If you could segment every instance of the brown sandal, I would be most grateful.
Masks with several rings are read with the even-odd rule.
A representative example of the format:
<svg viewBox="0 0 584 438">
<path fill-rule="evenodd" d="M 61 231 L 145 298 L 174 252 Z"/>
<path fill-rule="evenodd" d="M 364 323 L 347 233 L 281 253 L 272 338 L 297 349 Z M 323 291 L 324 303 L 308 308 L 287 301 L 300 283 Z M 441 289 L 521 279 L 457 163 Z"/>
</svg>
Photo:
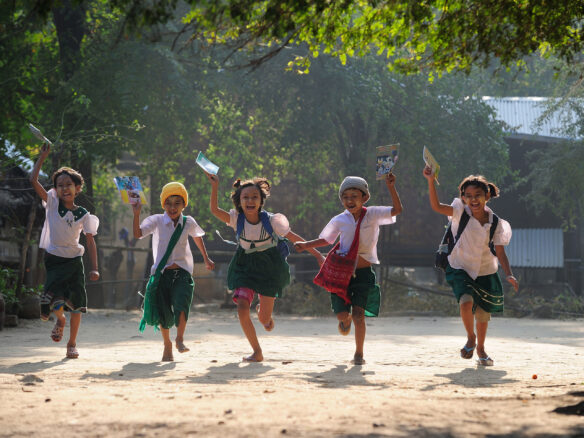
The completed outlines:
<svg viewBox="0 0 584 438">
<path fill-rule="evenodd" d="M 61 325 L 60 326 L 59 321 L 58 319 L 51 333 L 51 338 L 54 342 L 58 342 L 62 340 L 65 324 Z"/>
</svg>

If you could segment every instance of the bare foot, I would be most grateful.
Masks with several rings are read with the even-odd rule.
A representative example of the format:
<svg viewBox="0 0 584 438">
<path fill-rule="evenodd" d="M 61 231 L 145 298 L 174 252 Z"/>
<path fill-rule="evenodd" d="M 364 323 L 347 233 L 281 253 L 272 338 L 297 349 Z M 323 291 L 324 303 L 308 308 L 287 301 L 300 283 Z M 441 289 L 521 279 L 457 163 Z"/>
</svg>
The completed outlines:
<svg viewBox="0 0 584 438">
<path fill-rule="evenodd" d="M 184 353 L 189 351 L 191 350 L 187 347 L 185 345 L 182 339 L 180 341 L 177 337 L 177 339 L 175 339 L 176 348 L 179 352 L 180 353 Z"/>
<path fill-rule="evenodd" d="M 344 336 L 346 336 L 350 333 L 351 329 L 351 326 L 352 318 L 350 314 L 347 319 L 343 321 L 339 321 L 338 328 L 339 333 Z"/>
<path fill-rule="evenodd" d="M 169 345 L 165 344 L 163 354 L 161 361 L 166 362 L 170 362 L 174 360 L 172 350 L 172 344 L 170 343 Z"/>
<path fill-rule="evenodd" d="M 352 364 L 357 365 L 364 365 L 366 362 L 362 354 L 355 354 L 353 359 L 351 362 Z"/>
<path fill-rule="evenodd" d="M 261 351 L 257 351 L 259 352 L 255 352 L 251 355 L 247 357 L 242 358 L 242 361 L 245 362 L 262 362 L 263 360 L 263 355 Z"/>
<path fill-rule="evenodd" d="M 266 324 L 262 324 L 265 330 L 268 331 L 272 331 L 274 328 L 275 324 L 273 318 L 270 318 L 270 321 Z M 256 307 L 256 311 L 258 314 L 259 317 L 260 309 L 260 304 L 257 304 Z"/>
</svg>

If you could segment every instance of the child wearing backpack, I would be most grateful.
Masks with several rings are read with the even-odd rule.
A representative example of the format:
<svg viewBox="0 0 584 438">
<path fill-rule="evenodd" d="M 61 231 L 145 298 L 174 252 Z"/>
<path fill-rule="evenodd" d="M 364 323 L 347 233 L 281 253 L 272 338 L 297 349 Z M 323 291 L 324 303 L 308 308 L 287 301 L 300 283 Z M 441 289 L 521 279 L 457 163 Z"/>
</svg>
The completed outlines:
<svg viewBox="0 0 584 438">
<path fill-rule="evenodd" d="M 490 314 L 503 311 L 503 287 L 497 271 L 500 264 L 506 276 L 506 280 L 518 291 L 518 282 L 512 273 L 504 247 L 509 244 L 512 234 L 510 223 L 497 217 L 486 204 L 492 198 L 499 196 L 499 189 L 481 175 L 470 175 L 463 179 L 459 186 L 460 198 L 455 198 L 451 205 L 440 204 L 434 182 L 434 174 L 431 168 L 426 166 L 423 172 L 424 177 L 428 180 L 430 206 L 436 212 L 450 217 L 452 234 L 457 236 L 451 252 L 448 256 L 448 263 L 445 270 L 447 282 L 451 285 L 454 294 L 459 304 L 461 318 L 467 334 L 467 342 L 460 351 L 461 358 L 472 359 L 475 347 L 478 355 L 477 365 L 494 366 L 494 360 L 485 352 L 485 342 Z M 476 322 L 476 335 L 473 315 Z"/>
<path fill-rule="evenodd" d="M 259 296 L 259 304 L 256 308 L 259 320 L 267 332 L 275 328 L 272 313 L 276 297 L 281 297 L 283 288 L 289 284 L 290 280 L 289 266 L 286 260 L 289 251 L 287 245 L 281 236 L 295 242 L 304 240 L 292 231 L 287 218 L 280 213 L 270 214 L 263 210 L 264 204 L 270 193 L 270 185 L 265 178 L 255 178 L 243 181 L 237 179 L 233 185 L 234 190 L 230 196 L 235 208 L 228 212 L 218 207 L 218 190 L 219 176 L 206 173 L 212 187 L 210 202 L 210 209 L 213 215 L 236 231 L 237 250 L 230 263 L 228 270 L 228 288 L 233 291 L 233 300 L 237 305 L 238 315 L 241 327 L 253 350 L 251 355 L 243 358 L 243 362 L 262 362 L 263 355 L 250 314 L 250 308 L 256 292 Z M 321 265 L 324 258 L 317 250 L 311 251 Z"/>
</svg>

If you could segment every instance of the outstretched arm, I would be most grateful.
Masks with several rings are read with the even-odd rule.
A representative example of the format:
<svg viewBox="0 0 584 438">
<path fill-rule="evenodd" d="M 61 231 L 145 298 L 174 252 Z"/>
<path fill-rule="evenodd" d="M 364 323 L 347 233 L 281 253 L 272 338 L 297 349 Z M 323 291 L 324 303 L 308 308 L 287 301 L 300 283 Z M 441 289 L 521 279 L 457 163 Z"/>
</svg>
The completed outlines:
<svg viewBox="0 0 584 438">
<path fill-rule="evenodd" d="M 297 251 L 301 252 L 305 250 L 309 250 L 313 248 L 321 247 L 329 245 L 329 244 L 325 239 L 321 238 L 309 241 L 303 241 L 296 242 L 294 246 Z"/>
<path fill-rule="evenodd" d="M 500 264 L 504 271 L 506 276 L 506 280 L 511 284 L 516 291 L 518 291 L 519 284 L 517 280 L 513 275 L 510 266 L 504 247 L 505 246 L 499 245 L 495 245 L 495 251 Z"/>
<path fill-rule="evenodd" d="M 307 247 L 303 249 L 305 249 L 309 252 L 316 257 L 316 258 L 319 265 L 320 267 L 324 261 L 324 256 L 318 251 L 313 247 L 309 248 Z M 298 242 L 306 243 L 303 238 L 292 231 L 290 231 L 285 237 L 296 244 Z"/>
<path fill-rule="evenodd" d="M 194 237 L 193 239 L 200 252 L 203 257 L 205 265 L 207 270 L 213 270 L 215 266 L 215 264 L 208 256 L 208 254 L 203 240 L 200 236 L 198 237 Z"/>
<path fill-rule="evenodd" d="M 423 173 L 424 177 L 428 180 L 429 195 L 431 208 L 436 212 L 448 216 L 453 216 L 453 207 L 449 205 L 443 204 L 439 202 L 437 191 L 436 191 L 434 174 L 429 166 L 425 166 Z"/>
<path fill-rule="evenodd" d="M 32 185 L 36 192 L 43 201 L 47 202 L 47 192 L 41 184 L 39 183 L 38 178 L 42 165 L 44 161 L 49 154 L 50 150 L 50 144 L 46 143 L 42 145 L 40 154 L 35 164 L 30 176 L 30 181 Z"/>
<path fill-rule="evenodd" d="M 92 268 L 89 275 L 91 281 L 97 281 L 100 277 L 98 269 L 98 264 L 97 249 L 95 240 L 92 234 L 86 234 L 86 244 Z"/>
<path fill-rule="evenodd" d="M 218 191 L 219 179 L 217 175 L 206 173 L 206 175 L 210 182 L 212 187 L 211 195 L 210 200 L 210 210 L 213 215 L 224 223 L 230 223 L 230 217 L 228 212 L 218 207 Z"/>
<path fill-rule="evenodd" d="M 393 207 L 392 205 L 391 215 L 396 216 L 402 212 L 402 206 L 400 198 L 395 186 L 396 176 L 392 173 L 387 174 L 385 179 L 386 185 L 390 193 L 392 199 Z"/>
</svg>

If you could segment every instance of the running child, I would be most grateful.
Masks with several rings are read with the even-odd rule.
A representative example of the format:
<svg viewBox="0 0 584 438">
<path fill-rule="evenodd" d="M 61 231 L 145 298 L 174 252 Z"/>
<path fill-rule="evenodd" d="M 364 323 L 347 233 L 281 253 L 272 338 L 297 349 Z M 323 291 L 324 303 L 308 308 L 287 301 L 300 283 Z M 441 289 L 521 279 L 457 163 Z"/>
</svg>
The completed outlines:
<svg viewBox="0 0 584 438">
<path fill-rule="evenodd" d="M 289 266 L 277 245 L 282 236 L 294 242 L 304 240 L 292 231 L 287 218 L 282 213 L 270 214 L 263 210 L 265 202 L 270 193 L 270 183 L 264 178 L 258 178 L 242 181 L 238 179 L 234 182 L 231 198 L 235 208 L 228 212 L 218 207 L 218 191 L 219 179 L 217 175 L 206 174 L 212 186 L 210 202 L 210 209 L 213 215 L 236 231 L 238 248 L 228 267 L 228 288 L 233 291 L 233 300 L 237 305 L 239 321 L 243 331 L 253 350 L 252 355 L 242 358 L 246 362 L 262 362 L 263 355 L 250 314 L 250 308 L 256 292 L 259 296 L 259 304 L 256 308 L 259 321 L 267 332 L 273 330 L 274 322 L 272 315 L 275 299 L 282 296 L 282 291 L 290 282 Z M 311 251 L 321 265 L 324 258 L 317 250 Z"/>
<path fill-rule="evenodd" d="M 170 182 L 163 187 L 160 199 L 164 214 L 155 214 L 145 218 L 140 225 L 141 202 L 133 203 L 133 233 L 135 238 L 140 239 L 151 234 L 153 235 L 152 245 L 154 262 L 150 274 L 159 281 L 157 288 L 147 289 L 144 305 L 144 315 L 140 325 L 140 331 L 144 330 L 146 324 L 161 328 L 164 345 L 162 361 L 174 361 L 171 338 L 169 329 L 174 325 L 178 328 L 175 343 L 178 353 L 184 353 L 190 350 L 184 343 L 184 335 L 194 293 L 194 282 L 192 276 L 194 263 L 188 239 L 191 235 L 203 258 L 207 270 L 214 270 L 214 263 L 208 256 L 202 237 L 205 233 L 192 216 L 183 216 L 183 211 L 188 204 L 188 194 L 184 185 L 178 182 Z M 168 252 L 171 241 L 173 248 Z"/>
<path fill-rule="evenodd" d="M 52 311 L 57 319 L 51 333 L 51 339 L 56 342 L 61 341 L 66 323 L 65 311 L 70 312 L 70 333 L 66 351 L 66 358 L 77 359 L 79 355 L 76 344 L 82 313 L 86 313 L 87 303 L 84 268 L 82 259 L 85 249 L 79 242 L 81 231 L 85 234 L 91 269 L 89 276 L 90 280 L 95 281 L 99 280 L 97 250 L 94 238 L 98 231 L 99 219 L 95 216 L 90 214 L 86 209 L 75 204 L 75 198 L 82 190 L 84 182 L 82 175 L 75 170 L 68 167 L 62 167 L 52 174 L 53 187 L 47 192 L 39 182 L 38 177 L 43 163 L 50 152 L 50 144 L 44 143 L 41 149 L 40 155 L 34 167 L 30 177 L 31 184 L 41 199 L 46 210 L 46 216 L 40 240 L 39 247 L 45 249 L 44 263 L 46 270 L 46 280 L 41 298 L 41 320 L 47 321 Z"/>
<path fill-rule="evenodd" d="M 518 291 L 518 282 L 512 273 L 504 247 L 509 244 L 512 234 L 510 223 L 497 217 L 486 204 L 491 199 L 499 196 L 499 188 L 480 175 L 471 175 L 463 179 L 459 186 L 460 198 L 455 198 L 451 205 L 440 204 L 434 181 L 434 175 L 430 167 L 426 166 L 422 174 L 428 181 L 430 205 L 433 210 L 450 218 L 452 232 L 455 237 L 461 223 L 467 222 L 448 259 L 448 265 L 446 269 L 446 280 L 451 286 L 460 308 L 460 313 L 467 335 L 467 342 L 460 351 L 461 358 L 472 359 L 475 347 L 478 355 L 477 364 L 484 366 L 493 366 L 495 361 L 485 352 L 485 341 L 491 313 L 503 311 L 504 303 L 502 283 L 497 271 L 500 264 L 506 276 L 506 280 Z M 493 235 L 491 228 L 494 222 L 496 227 Z M 476 335 L 473 317 L 476 322 Z M 492 243 L 488 241 L 492 235 Z"/>
<path fill-rule="evenodd" d="M 370 197 L 369 187 L 365 179 L 355 176 L 347 176 L 340 185 L 339 197 L 344 208 L 344 212 L 332 218 L 322 231 L 316 240 L 295 243 L 295 248 L 300 251 L 333 244 L 340 235 L 340 246 L 339 253 L 345 254 L 349 251 L 355 235 L 358 222 L 363 214 L 360 226 L 356 269 L 347 290 L 348 303 L 336 294 L 331 293 L 331 304 L 338 321 L 338 331 L 345 336 L 349 334 L 352 320 L 355 325 L 355 343 L 356 347 L 352 363 L 356 365 L 365 365 L 364 352 L 364 343 L 366 332 L 365 316 L 378 316 L 380 304 L 380 290 L 372 264 L 379 264 L 376 247 L 379 235 L 379 226 L 396 223 L 395 217 L 402 212 L 402 204 L 395 186 L 396 176 L 390 172 L 385 178 L 385 182 L 392 199 L 393 206 L 373 206 L 364 208 Z"/>
</svg>

